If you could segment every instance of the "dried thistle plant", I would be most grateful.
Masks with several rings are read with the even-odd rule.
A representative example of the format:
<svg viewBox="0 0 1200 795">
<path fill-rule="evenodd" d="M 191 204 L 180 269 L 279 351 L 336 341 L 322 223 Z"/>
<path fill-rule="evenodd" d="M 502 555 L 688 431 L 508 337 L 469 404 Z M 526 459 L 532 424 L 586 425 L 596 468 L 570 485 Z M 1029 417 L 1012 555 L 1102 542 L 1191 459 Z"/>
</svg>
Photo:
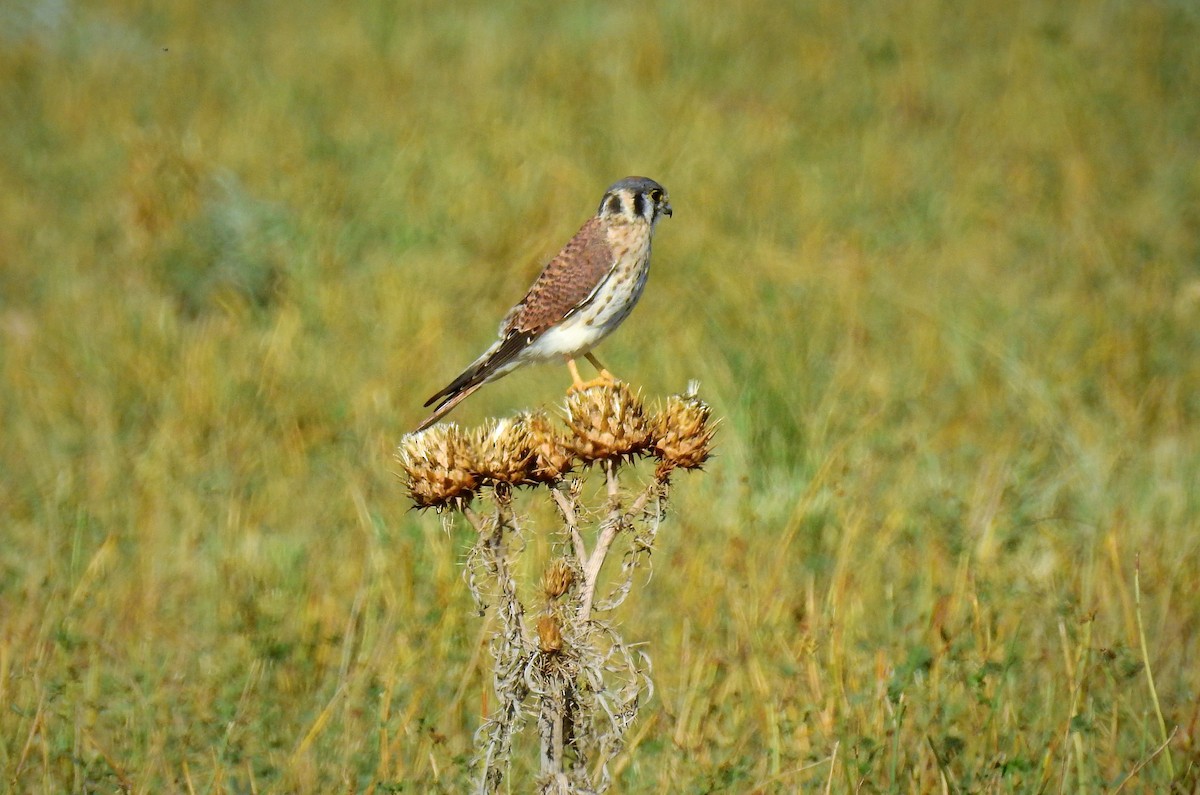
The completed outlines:
<svg viewBox="0 0 1200 795">
<path fill-rule="evenodd" d="M 543 413 L 490 421 L 471 433 L 448 424 L 404 436 L 397 453 L 410 497 L 418 508 L 461 513 L 478 535 L 466 561 L 466 578 L 478 610 L 495 609 L 496 623 L 491 639 L 493 683 L 499 704 L 476 733 L 477 793 L 497 793 L 511 764 L 513 740 L 528 720 L 534 719 L 541 746 L 539 793 L 600 793 L 611 785 L 610 763 L 624 746 L 624 736 L 652 691 L 649 654 L 625 641 L 612 622 L 596 616 L 612 611 L 629 595 L 637 568 L 647 564 L 663 517 L 673 471 L 699 469 L 711 454 L 715 426 L 709 408 L 697 398 L 695 383 L 652 413 L 626 384 L 618 382 L 572 393 L 566 400 L 563 429 Z M 554 557 L 543 572 L 534 603 L 524 603 L 514 575 L 531 529 L 513 503 L 523 487 L 529 500 L 543 494 L 553 503 L 559 522 L 553 533 Z M 616 541 L 624 540 L 620 571 L 609 593 L 597 602 L 597 582 Z M 596 504 L 589 504 L 583 495 L 589 474 L 604 479 Z M 656 460 L 652 475 L 640 474 L 634 464 L 639 459 Z"/>
</svg>

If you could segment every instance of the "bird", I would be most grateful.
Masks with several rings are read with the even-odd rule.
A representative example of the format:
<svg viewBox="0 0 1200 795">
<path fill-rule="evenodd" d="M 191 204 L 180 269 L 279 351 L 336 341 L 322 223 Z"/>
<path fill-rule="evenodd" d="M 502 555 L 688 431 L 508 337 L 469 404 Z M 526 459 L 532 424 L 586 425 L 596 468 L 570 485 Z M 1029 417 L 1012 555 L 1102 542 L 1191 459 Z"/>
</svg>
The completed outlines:
<svg viewBox="0 0 1200 795">
<path fill-rule="evenodd" d="M 500 325 L 497 340 L 450 383 L 427 400 L 424 407 L 437 404 L 431 415 L 416 428 L 415 433 L 431 427 L 479 388 L 527 364 L 565 360 L 573 381 L 568 393 L 616 380 L 590 351 L 625 320 L 641 296 L 648 274 L 653 233 L 659 221 L 674 214 L 665 188 L 653 179 L 631 175 L 612 184 L 605 192 L 596 211 L 541 272 L 522 299 L 507 314 Z M 575 360 L 582 355 L 598 370 L 598 378 L 585 382 L 581 377 Z"/>
</svg>

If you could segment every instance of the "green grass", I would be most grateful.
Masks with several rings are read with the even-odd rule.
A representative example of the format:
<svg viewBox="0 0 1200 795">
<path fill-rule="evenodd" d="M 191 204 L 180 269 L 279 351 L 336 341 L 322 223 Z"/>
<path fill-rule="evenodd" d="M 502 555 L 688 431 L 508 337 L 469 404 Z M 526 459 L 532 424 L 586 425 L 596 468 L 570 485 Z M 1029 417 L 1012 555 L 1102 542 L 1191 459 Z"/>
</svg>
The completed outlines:
<svg viewBox="0 0 1200 795">
<path fill-rule="evenodd" d="M 0 788 L 14 792 L 460 792 L 489 677 L 459 566 L 469 537 L 409 510 L 389 456 L 398 438 L 424 416 L 419 404 L 484 347 L 505 310 L 618 177 L 645 173 L 669 187 L 676 216 L 660 226 L 650 287 L 637 312 L 598 353 L 615 372 L 658 396 L 697 378 L 724 425 L 708 472 L 679 479 L 653 574 L 620 611 L 626 638 L 649 640 L 658 688 L 619 767 L 619 792 L 1108 792 L 1193 791 L 1200 783 L 1200 53 L 1200 16 L 1188 2 L 762 3 L 741 11 L 727 3 L 61 3 L 16 1 L 0 12 Z M 455 413 L 464 423 L 558 400 L 566 370 L 525 370 L 479 393 Z"/>
</svg>

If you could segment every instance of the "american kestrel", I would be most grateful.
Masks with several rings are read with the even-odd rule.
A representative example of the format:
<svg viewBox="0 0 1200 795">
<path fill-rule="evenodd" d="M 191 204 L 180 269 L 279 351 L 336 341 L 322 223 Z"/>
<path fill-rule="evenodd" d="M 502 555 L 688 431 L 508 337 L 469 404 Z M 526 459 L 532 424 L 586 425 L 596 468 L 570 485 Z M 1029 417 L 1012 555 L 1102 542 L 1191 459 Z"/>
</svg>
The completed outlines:
<svg viewBox="0 0 1200 795">
<path fill-rule="evenodd" d="M 431 397 L 424 406 L 440 401 L 432 414 L 418 426 L 417 431 L 430 427 L 481 386 L 502 377 L 522 365 L 564 359 L 571 373 L 573 391 L 613 380 L 611 375 L 589 351 L 624 321 L 640 297 L 647 277 L 653 232 L 660 218 L 673 215 L 666 190 L 655 181 L 644 177 L 628 177 L 613 184 L 605 193 L 596 213 L 545 267 L 523 298 L 509 311 L 500 326 L 498 340 L 446 387 Z M 599 372 L 599 378 L 586 383 L 581 379 L 574 359 L 583 354 Z"/>
</svg>

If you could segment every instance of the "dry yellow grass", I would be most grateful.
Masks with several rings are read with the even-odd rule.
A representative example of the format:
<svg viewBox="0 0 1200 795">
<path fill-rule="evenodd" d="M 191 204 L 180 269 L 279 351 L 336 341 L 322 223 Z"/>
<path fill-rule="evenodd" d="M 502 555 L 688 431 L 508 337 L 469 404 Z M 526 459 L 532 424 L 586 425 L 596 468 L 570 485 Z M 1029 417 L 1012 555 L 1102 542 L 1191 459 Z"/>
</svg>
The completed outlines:
<svg viewBox="0 0 1200 795">
<path fill-rule="evenodd" d="M 669 187 L 676 216 L 659 228 L 651 284 L 640 308 L 600 353 L 616 374 L 659 396 L 697 377 L 725 428 L 703 484 L 680 478 L 651 579 L 624 608 L 625 637 L 653 639 L 657 692 L 618 767 L 620 792 L 967 791 L 1190 791 L 1197 786 L 1200 644 L 1200 17 L 1188 3 L 757 4 L 644 4 L 436 3 L 76 4 L 21 0 L 0 11 L 0 782 L 11 792 L 456 792 L 487 695 L 481 631 L 458 573 L 467 533 L 410 512 L 389 461 L 394 443 L 421 417 L 420 402 L 488 342 L 501 315 L 614 179 L 643 172 Z M 564 375 L 551 369 L 518 373 L 481 392 L 455 414 L 463 423 L 557 401 Z"/>
</svg>

